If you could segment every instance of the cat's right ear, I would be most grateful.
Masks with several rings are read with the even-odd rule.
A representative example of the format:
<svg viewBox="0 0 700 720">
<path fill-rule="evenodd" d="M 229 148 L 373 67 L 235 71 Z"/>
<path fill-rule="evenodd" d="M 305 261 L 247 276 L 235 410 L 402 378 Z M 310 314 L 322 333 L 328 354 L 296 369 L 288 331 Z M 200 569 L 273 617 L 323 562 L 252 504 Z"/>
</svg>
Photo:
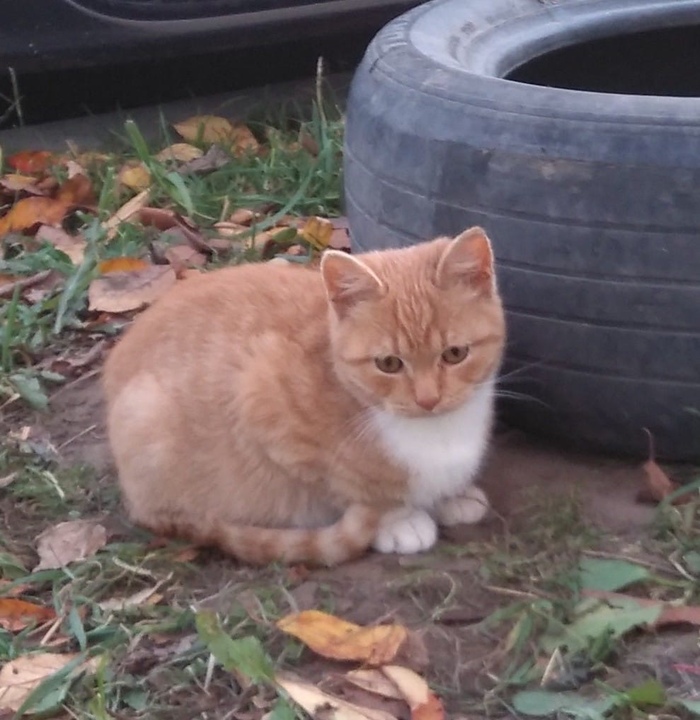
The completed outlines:
<svg viewBox="0 0 700 720">
<path fill-rule="evenodd" d="M 340 315 L 359 302 L 380 298 L 384 293 L 385 289 L 383 284 L 376 274 L 366 265 L 358 259 L 344 252 L 335 250 L 327 250 L 322 254 L 320 270 L 329 300 Z"/>
</svg>

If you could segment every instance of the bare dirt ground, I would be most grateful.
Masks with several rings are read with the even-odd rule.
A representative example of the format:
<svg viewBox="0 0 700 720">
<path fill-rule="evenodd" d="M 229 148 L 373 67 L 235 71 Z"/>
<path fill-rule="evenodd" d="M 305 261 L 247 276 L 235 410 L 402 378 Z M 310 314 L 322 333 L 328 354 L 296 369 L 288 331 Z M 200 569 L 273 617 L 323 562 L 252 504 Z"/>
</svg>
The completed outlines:
<svg viewBox="0 0 700 720">
<path fill-rule="evenodd" d="M 561 562 L 572 550 L 568 539 L 589 532 L 588 540 L 576 547 L 606 556 L 638 558 L 654 567 L 658 563 L 644 546 L 656 510 L 635 500 L 644 475 L 638 463 L 564 452 L 511 429 L 498 430 L 482 480 L 495 509 L 486 523 L 451 530 L 432 553 L 403 557 L 373 555 L 336 569 L 315 571 L 304 568 L 261 570 L 240 567 L 234 561 L 214 553 L 201 553 L 177 590 L 179 601 L 229 614 L 238 605 L 256 621 L 266 622 L 264 604 L 254 598 L 261 589 L 285 586 L 282 612 L 323 607 L 346 619 L 368 625 L 393 620 L 415 630 L 421 642 L 410 650 L 409 664 L 422 670 L 445 702 L 449 718 L 511 714 L 499 699 L 487 700 L 503 679 L 504 631 L 485 631 L 482 621 L 500 607 L 538 597 L 543 562 Z M 94 371 L 54 393 L 49 414 L 16 415 L 7 427 L 36 426 L 58 451 L 62 466 L 87 465 L 94 469 L 93 481 L 110 494 L 116 482 L 106 439 L 98 371 Z M 673 668 L 700 666 L 697 634 L 675 631 L 657 636 L 641 635 L 625 641 L 616 655 L 616 665 L 607 669 L 606 680 L 622 688 L 651 677 L 670 687 L 690 687 L 694 693 L 700 684 Z M 37 533 L 51 522 L 38 515 L 14 514 L 13 500 L 0 494 L 5 526 L 16 547 L 30 548 Z M 240 717 L 222 713 L 232 702 L 226 692 L 202 699 L 189 692 L 180 697 L 184 717 Z M 296 669 L 307 678 L 332 688 L 337 667 L 305 650 Z M 113 537 L 129 540 L 144 537 L 127 524 L 116 502 L 105 509 L 95 505 L 91 511 L 103 518 Z M 136 668 L 151 673 L 151 662 L 142 667 L 137 653 Z M 123 661 L 133 673 L 134 657 L 127 656 Z"/>
</svg>

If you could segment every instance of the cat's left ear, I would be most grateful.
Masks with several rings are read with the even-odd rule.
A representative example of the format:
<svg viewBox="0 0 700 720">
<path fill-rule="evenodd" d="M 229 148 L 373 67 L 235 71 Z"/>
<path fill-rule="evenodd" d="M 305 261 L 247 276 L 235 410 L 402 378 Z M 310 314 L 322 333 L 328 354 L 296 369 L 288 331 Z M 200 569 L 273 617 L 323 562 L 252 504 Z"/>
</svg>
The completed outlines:
<svg viewBox="0 0 700 720">
<path fill-rule="evenodd" d="M 463 284 L 484 294 L 492 295 L 496 290 L 493 262 L 493 255 L 490 242 L 484 230 L 480 227 L 473 227 L 466 230 L 451 241 L 443 251 L 437 265 L 436 280 L 438 287 L 446 288 L 455 284 Z"/>
<path fill-rule="evenodd" d="M 322 254 L 320 269 L 328 297 L 333 306 L 340 315 L 359 302 L 379 298 L 385 293 L 385 287 L 374 271 L 358 259 L 344 252 L 333 250 L 327 250 Z"/>
</svg>

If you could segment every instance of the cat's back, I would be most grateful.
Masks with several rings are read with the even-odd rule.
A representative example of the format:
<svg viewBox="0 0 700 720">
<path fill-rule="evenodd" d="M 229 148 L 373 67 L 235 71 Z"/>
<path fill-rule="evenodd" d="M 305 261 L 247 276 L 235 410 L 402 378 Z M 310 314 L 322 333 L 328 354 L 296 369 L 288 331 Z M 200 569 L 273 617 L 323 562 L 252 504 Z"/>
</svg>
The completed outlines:
<svg viewBox="0 0 700 720">
<path fill-rule="evenodd" d="M 326 323 L 326 302 L 322 283 L 318 270 L 274 263 L 250 263 L 192 276 L 179 282 L 159 300 L 138 316 L 112 351 L 105 366 L 104 381 L 108 399 L 133 376 L 143 370 L 165 372 L 177 368 L 181 372 L 197 367 L 199 372 L 206 372 L 206 366 L 245 351 L 246 341 L 267 334 L 303 338 L 311 332 L 317 336 L 315 340 L 309 337 L 307 342 L 318 342 L 318 332 Z"/>
</svg>

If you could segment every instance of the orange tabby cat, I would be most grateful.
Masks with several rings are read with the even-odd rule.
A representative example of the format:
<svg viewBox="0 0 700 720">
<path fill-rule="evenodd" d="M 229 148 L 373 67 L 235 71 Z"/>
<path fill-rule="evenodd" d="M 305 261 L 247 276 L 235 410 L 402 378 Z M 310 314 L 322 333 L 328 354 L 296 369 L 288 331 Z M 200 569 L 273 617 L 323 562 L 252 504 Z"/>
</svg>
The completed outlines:
<svg viewBox="0 0 700 720">
<path fill-rule="evenodd" d="M 336 564 L 361 554 L 371 546 L 382 552 L 415 553 L 434 545 L 438 525 L 480 521 L 489 506 L 483 492 L 472 484 L 491 431 L 495 378 L 504 345 L 504 316 L 495 283 L 490 243 L 482 229 L 473 227 L 454 239 L 442 238 L 408 248 L 357 255 L 326 251 L 319 270 L 272 264 L 252 264 L 227 268 L 181 282 L 135 321 L 107 361 L 104 380 L 108 402 L 109 436 L 131 520 L 154 531 L 218 547 L 244 561 L 260 564 L 276 561 Z"/>
</svg>

